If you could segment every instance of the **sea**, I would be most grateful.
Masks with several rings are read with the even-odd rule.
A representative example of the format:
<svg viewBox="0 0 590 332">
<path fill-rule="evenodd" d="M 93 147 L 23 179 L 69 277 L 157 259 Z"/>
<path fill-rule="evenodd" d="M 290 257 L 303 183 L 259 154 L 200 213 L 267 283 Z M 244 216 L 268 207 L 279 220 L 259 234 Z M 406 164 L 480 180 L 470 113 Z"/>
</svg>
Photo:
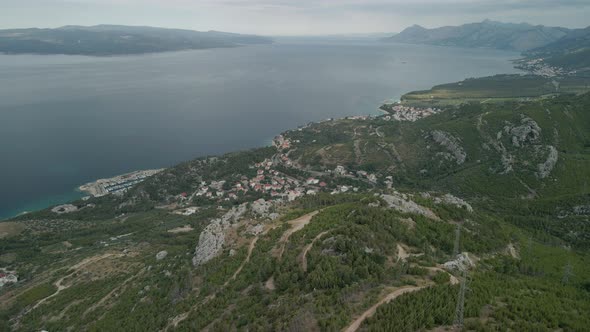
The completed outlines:
<svg viewBox="0 0 590 332">
<path fill-rule="evenodd" d="M 378 108 L 385 100 L 397 100 L 406 92 L 429 88 L 433 85 L 500 73 L 516 73 L 510 61 L 519 57 L 517 53 L 486 49 L 472 49 L 385 43 L 370 39 L 308 38 L 277 38 L 275 44 L 128 56 L 100 57 L 54 55 L 0 55 L 0 219 L 70 201 L 83 196 L 76 188 L 85 183 L 135 170 L 168 167 L 193 158 L 268 145 L 272 138 L 283 131 L 314 121 L 355 115 L 378 114 Z"/>
</svg>

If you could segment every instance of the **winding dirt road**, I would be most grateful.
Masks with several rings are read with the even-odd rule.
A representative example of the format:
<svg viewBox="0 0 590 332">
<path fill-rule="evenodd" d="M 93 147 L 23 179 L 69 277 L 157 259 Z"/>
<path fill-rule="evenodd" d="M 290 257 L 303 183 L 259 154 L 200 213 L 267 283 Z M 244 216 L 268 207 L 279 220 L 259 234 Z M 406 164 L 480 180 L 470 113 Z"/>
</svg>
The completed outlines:
<svg viewBox="0 0 590 332">
<path fill-rule="evenodd" d="M 229 279 L 224 283 L 221 289 L 205 298 L 202 304 L 204 305 L 214 298 L 216 297 L 217 293 L 226 288 L 232 280 L 235 280 L 244 267 L 250 260 L 252 253 L 259 238 L 257 235 L 251 242 L 248 248 L 247 256 Z M 175 328 L 181 322 L 188 318 L 189 314 L 196 309 L 199 304 L 195 304 L 191 309 L 187 311 L 172 318 L 169 322 L 167 326 L 160 331 L 167 331 L 174 327 Z"/>
<path fill-rule="evenodd" d="M 82 267 L 91 263 L 113 256 L 119 257 L 124 255 L 120 254 L 109 253 L 98 256 L 95 256 L 87 258 L 74 265 L 69 268 L 69 270 L 74 270 L 74 271 L 61 278 L 54 283 L 54 285 L 57 289 L 57 291 L 50 295 L 42 299 L 34 305 L 31 309 L 27 311 L 27 313 L 35 309 L 48 300 L 58 295 L 62 291 L 70 287 L 71 285 L 66 286 L 62 284 L 66 278 L 70 277 L 76 273 Z"/>
<path fill-rule="evenodd" d="M 307 256 L 306 256 L 309 251 L 313 246 L 317 240 L 318 240 L 323 236 L 328 233 L 328 231 L 324 231 L 316 236 L 312 241 L 312 242 L 305 247 L 302 253 L 301 264 L 301 266 L 304 272 L 307 272 Z"/>
<path fill-rule="evenodd" d="M 238 268 L 234 273 L 231 278 L 226 281 L 223 286 L 226 287 L 229 283 L 230 281 L 235 280 L 237 276 L 241 271 L 243 268 L 250 260 L 251 255 L 259 238 L 260 237 L 255 237 L 251 242 L 248 248 L 247 256 Z"/>
<path fill-rule="evenodd" d="M 342 332 L 353 332 L 357 331 L 363 322 L 368 318 L 374 315 L 378 307 L 389 302 L 402 295 L 408 293 L 420 290 L 429 286 L 427 285 L 422 286 L 408 286 L 397 289 L 390 293 L 363 313 L 347 327 Z"/>
<path fill-rule="evenodd" d="M 301 230 L 304 226 L 308 224 L 315 215 L 319 213 L 319 211 L 315 211 L 310 213 L 296 219 L 291 220 L 287 222 L 291 227 L 286 231 L 283 234 L 279 240 L 280 248 L 275 250 L 274 255 L 279 259 L 281 259 L 284 252 L 286 243 L 291 235 L 296 232 Z"/>
</svg>

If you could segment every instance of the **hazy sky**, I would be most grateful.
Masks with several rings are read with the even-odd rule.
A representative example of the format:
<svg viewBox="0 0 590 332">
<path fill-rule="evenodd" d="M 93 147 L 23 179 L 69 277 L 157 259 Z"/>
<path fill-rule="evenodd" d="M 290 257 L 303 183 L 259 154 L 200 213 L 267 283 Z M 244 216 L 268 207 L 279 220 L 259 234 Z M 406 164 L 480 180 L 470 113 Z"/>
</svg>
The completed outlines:
<svg viewBox="0 0 590 332">
<path fill-rule="evenodd" d="M 489 19 L 507 22 L 527 22 L 535 24 L 556 25 L 570 27 L 584 27 L 590 24 L 590 0 L 0 0 L 0 28 L 35 27 L 54 27 L 73 24 L 79 25 L 112 24 L 145 25 L 206 30 L 215 30 L 272 35 L 290 35 L 389 32 L 397 32 L 412 24 L 418 24 L 428 27 L 459 24 Z"/>
</svg>

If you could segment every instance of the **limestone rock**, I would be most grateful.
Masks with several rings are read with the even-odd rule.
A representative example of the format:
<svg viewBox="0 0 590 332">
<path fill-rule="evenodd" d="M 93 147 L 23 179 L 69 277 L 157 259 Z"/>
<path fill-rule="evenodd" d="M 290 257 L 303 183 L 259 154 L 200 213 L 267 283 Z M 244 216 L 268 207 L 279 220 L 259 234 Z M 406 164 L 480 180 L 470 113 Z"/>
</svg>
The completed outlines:
<svg viewBox="0 0 590 332">
<path fill-rule="evenodd" d="M 225 243 L 225 232 L 232 224 L 237 222 L 245 213 L 247 210 L 247 202 L 231 209 L 220 218 L 212 220 L 210 224 L 203 230 L 199 237 L 199 242 L 195 250 L 195 254 L 192 260 L 194 266 L 198 266 L 209 261 L 220 254 Z"/>
<path fill-rule="evenodd" d="M 439 130 L 435 130 L 430 133 L 431 138 L 437 143 L 449 151 L 450 157 L 454 158 L 457 164 L 459 165 L 464 163 L 466 159 L 467 155 L 466 153 L 460 144 L 460 140 L 448 133 Z"/>
<path fill-rule="evenodd" d="M 158 261 L 164 259 L 168 254 L 168 252 L 166 251 L 161 251 L 156 254 L 156 258 Z"/>
<path fill-rule="evenodd" d="M 549 150 L 549 152 L 546 160 L 544 163 L 538 164 L 538 171 L 536 174 L 539 178 L 543 179 L 550 175 L 551 171 L 553 170 L 558 160 L 558 153 L 557 149 L 553 146 L 549 145 L 545 147 Z"/>
<path fill-rule="evenodd" d="M 264 217 L 268 216 L 269 211 L 272 207 L 272 203 L 267 201 L 263 199 L 259 199 L 253 202 L 252 202 L 251 206 L 252 212 L 262 217 Z"/>
<path fill-rule="evenodd" d="M 248 232 L 251 234 L 256 236 L 257 235 L 261 234 L 264 230 L 264 225 L 262 224 L 257 224 L 259 225 L 251 226 L 248 230 Z"/>
<path fill-rule="evenodd" d="M 453 270 L 464 271 L 470 268 L 475 266 L 475 264 L 467 252 L 465 252 L 458 255 L 457 255 L 456 259 L 447 262 L 443 264 L 444 268 L 448 270 Z"/>
<path fill-rule="evenodd" d="M 390 195 L 381 195 L 381 197 L 387 204 L 389 208 L 392 208 L 404 213 L 410 213 L 419 214 L 427 217 L 434 220 L 439 220 L 438 216 L 435 215 L 431 210 L 416 203 L 410 199 L 407 195 L 395 192 Z"/>
<path fill-rule="evenodd" d="M 451 194 L 446 194 L 442 196 L 434 198 L 434 202 L 437 204 L 441 204 L 441 203 L 458 207 L 463 208 L 470 212 L 473 212 L 473 209 L 471 205 L 462 199 L 459 198 Z"/>
<path fill-rule="evenodd" d="M 504 129 L 505 133 L 511 135 L 511 139 L 512 143 L 515 147 L 520 147 L 527 143 L 533 143 L 538 141 L 540 137 L 541 133 L 541 129 L 537 123 L 532 119 L 524 115 L 521 115 L 521 125 L 516 127 L 512 126 L 505 126 Z"/>
</svg>

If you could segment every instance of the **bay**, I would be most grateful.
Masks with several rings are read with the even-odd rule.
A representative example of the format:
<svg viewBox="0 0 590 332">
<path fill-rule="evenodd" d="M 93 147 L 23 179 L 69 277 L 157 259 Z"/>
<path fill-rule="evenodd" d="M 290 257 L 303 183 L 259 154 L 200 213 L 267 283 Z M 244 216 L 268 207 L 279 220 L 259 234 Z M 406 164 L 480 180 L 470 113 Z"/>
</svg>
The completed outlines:
<svg viewBox="0 0 590 332">
<path fill-rule="evenodd" d="M 430 46 L 380 43 L 375 41 L 309 38 L 279 38 L 275 44 L 227 49 L 217 49 L 116 57 L 94 57 L 49 55 L 0 55 L 0 218 L 10 217 L 23 211 L 39 209 L 80 197 L 74 188 L 98 178 L 109 177 L 134 170 L 165 167 L 197 157 L 262 146 L 281 131 L 326 118 L 362 114 L 375 114 L 378 106 L 386 99 L 398 99 L 403 93 L 465 78 L 516 72 L 509 60 L 519 57 L 516 53 L 484 49 L 467 49 Z"/>
</svg>

